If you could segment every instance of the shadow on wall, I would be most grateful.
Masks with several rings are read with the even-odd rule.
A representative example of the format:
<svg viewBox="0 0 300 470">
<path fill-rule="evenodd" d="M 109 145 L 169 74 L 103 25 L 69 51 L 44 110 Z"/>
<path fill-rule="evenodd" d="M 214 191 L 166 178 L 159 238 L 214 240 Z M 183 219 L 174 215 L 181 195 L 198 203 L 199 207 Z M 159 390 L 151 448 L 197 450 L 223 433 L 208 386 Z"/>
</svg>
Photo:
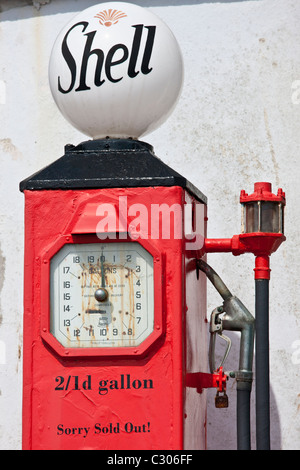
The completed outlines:
<svg viewBox="0 0 300 470">
<path fill-rule="evenodd" d="M 32 8 L 27 8 L 26 12 L 22 12 L 22 18 L 24 18 L 24 13 L 28 19 L 28 17 L 36 16 L 37 14 L 42 15 L 48 15 L 67 12 L 78 12 L 98 3 L 104 3 L 105 0 L 99 0 L 98 2 L 94 0 L 72 0 L 74 1 L 66 0 L 0 0 L 0 14 L 8 11 L 12 11 L 12 16 L 5 18 L 7 20 L 14 20 L 20 18 L 20 11 L 16 10 L 20 7 L 32 6 Z M 193 5 L 201 4 L 224 3 L 239 3 L 251 0 L 131 0 L 126 3 L 133 3 L 145 7 L 159 7 L 170 6 Z M 253 0 L 258 2 L 263 0 Z"/>
</svg>

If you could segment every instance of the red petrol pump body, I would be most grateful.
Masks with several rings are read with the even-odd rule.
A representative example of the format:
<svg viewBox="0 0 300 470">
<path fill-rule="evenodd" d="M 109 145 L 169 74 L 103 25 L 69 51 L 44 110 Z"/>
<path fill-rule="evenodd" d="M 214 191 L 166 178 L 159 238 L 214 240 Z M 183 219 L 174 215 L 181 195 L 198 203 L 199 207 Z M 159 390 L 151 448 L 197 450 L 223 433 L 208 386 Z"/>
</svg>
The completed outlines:
<svg viewBox="0 0 300 470">
<path fill-rule="evenodd" d="M 76 147 L 68 147 L 63 157 L 20 184 L 25 196 L 25 255 L 23 449 L 205 449 L 206 397 L 189 378 L 207 369 L 206 322 L 206 277 L 195 269 L 196 252 L 201 248 L 206 232 L 206 198 L 184 178 L 165 165 L 154 155 L 151 147 L 139 141 L 106 139 L 85 142 Z M 183 234 L 187 215 L 191 207 L 193 240 Z"/>
</svg>

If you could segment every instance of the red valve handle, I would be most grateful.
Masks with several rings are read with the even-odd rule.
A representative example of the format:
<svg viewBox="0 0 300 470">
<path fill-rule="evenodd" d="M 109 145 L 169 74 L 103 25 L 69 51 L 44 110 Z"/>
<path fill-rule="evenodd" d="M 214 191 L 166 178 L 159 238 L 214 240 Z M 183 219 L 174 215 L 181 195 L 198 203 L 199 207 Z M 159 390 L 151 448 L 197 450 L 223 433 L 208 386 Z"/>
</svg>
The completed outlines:
<svg viewBox="0 0 300 470">
<path fill-rule="evenodd" d="M 218 369 L 213 373 L 205 373 L 201 372 L 195 373 L 188 373 L 186 376 L 186 387 L 197 388 L 197 393 L 202 393 L 204 388 L 217 388 L 219 392 L 226 392 L 226 383 L 228 378 L 223 371 L 223 366 Z"/>
</svg>

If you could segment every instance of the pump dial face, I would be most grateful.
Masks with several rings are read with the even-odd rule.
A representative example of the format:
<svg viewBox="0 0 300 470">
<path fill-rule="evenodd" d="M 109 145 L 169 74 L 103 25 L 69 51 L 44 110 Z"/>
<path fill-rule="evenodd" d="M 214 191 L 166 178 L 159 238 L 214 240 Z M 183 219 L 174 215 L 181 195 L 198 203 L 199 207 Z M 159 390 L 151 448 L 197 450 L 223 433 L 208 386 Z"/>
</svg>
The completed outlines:
<svg viewBox="0 0 300 470">
<path fill-rule="evenodd" d="M 66 245 L 51 259 L 50 274 L 50 331 L 59 342 L 66 348 L 121 347 L 138 346 L 152 333 L 154 326 L 153 258 L 141 245 L 135 242 L 116 242 L 112 243 L 70 244 Z"/>
</svg>

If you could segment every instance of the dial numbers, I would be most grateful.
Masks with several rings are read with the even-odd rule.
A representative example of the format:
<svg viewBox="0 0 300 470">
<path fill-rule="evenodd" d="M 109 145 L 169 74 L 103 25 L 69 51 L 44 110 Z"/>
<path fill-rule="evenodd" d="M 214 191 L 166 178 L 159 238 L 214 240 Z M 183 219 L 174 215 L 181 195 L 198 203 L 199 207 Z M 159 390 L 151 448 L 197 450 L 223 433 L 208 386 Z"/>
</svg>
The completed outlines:
<svg viewBox="0 0 300 470">
<path fill-rule="evenodd" d="M 154 319 L 153 294 L 153 258 L 145 249 L 135 242 L 125 243 L 65 245 L 51 260 L 51 301 L 50 326 L 51 332 L 64 347 L 113 347 L 138 346 L 153 331 Z"/>
</svg>

